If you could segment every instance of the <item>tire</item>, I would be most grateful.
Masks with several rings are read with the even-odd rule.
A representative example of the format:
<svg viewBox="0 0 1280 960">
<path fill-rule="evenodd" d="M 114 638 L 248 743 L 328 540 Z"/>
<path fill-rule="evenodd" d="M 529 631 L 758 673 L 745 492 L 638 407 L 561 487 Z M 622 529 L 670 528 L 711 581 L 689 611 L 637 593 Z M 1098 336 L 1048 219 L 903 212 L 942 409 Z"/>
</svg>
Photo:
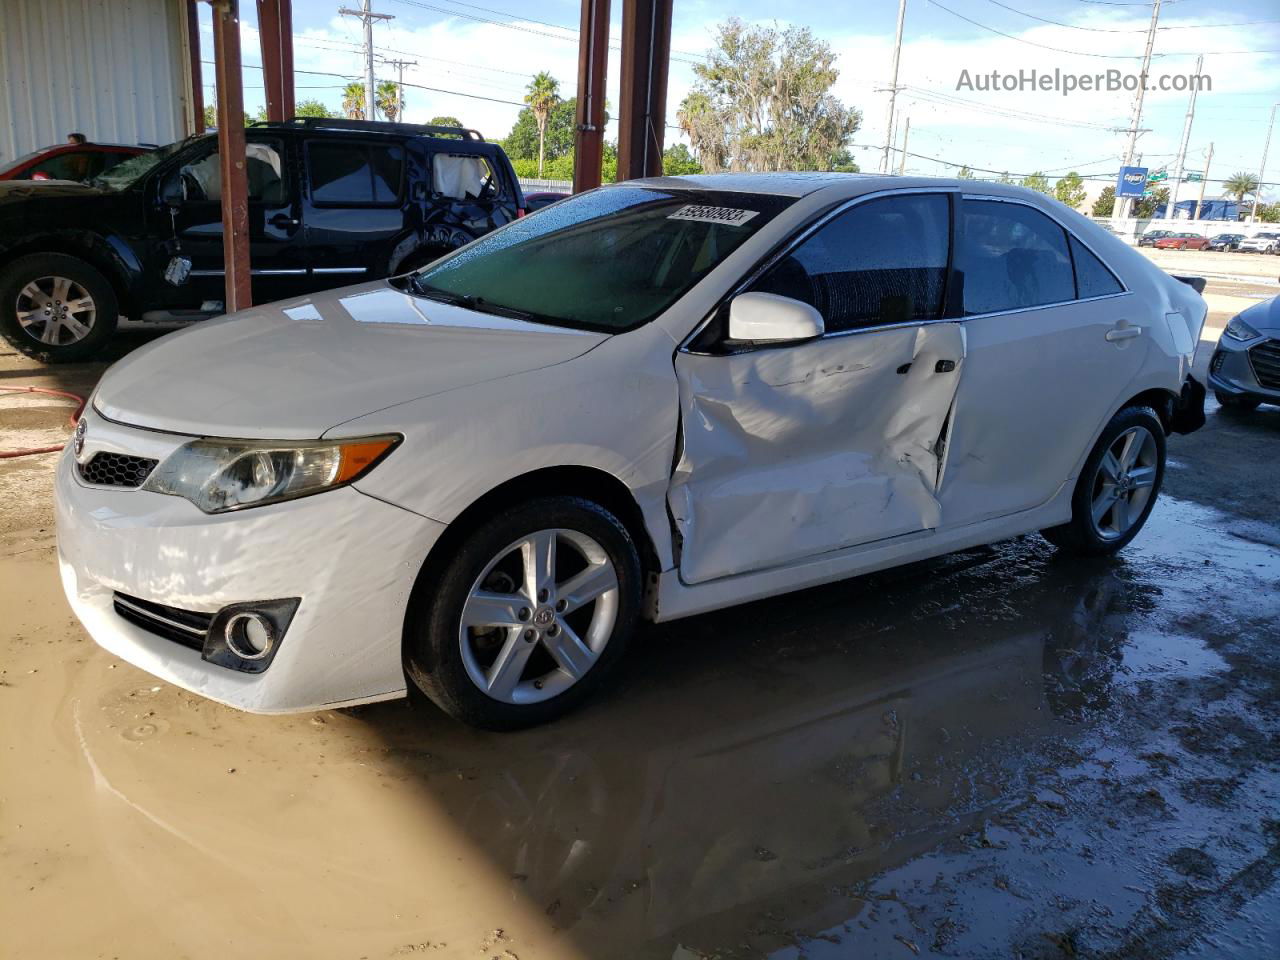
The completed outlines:
<svg viewBox="0 0 1280 960">
<path fill-rule="evenodd" d="M 20 257 L 0 271 L 0 332 L 18 350 L 44 363 L 78 362 L 94 358 L 111 337 L 118 323 L 118 299 L 109 281 L 94 267 L 78 258 L 62 254 L 48 253 Z M 69 308 L 82 304 L 78 311 Z"/>
<path fill-rule="evenodd" d="M 1131 542 L 1144 525 L 1158 497 L 1165 467 L 1166 445 L 1163 426 L 1155 410 L 1146 406 L 1130 406 L 1119 411 L 1105 427 L 1084 465 L 1072 496 L 1072 517 L 1067 523 L 1040 531 L 1044 537 L 1061 550 L 1085 556 L 1101 556 L 1115 553 Z M 1118 460 L 1124 480 L 1121 484 L 1112 482 Z M 1132 462 L 1124 463 L 1124 452 L 1132 453 Z M 1095 512 L 1099 506 L 1107 507 L 1095 521 Z M 1104 464 L 1109 453 L 1112 457 L 1111 467 Z M 1135 438 L 1131 445 L 1125 446 L 1128 436 Z M 1118 487 L 1126 492 L 1116 497 Z"/>
<path fill-rule="evenodd" d="M 410 682 L 450 716 L 476 727 L 493 730 L 512 730 L 545 723 L 572 709 L 603 686 L 626 652 L 639 614 L 642 585 L 641 566 L 636 546 L 623 523 L 601 505 L 576 497 L 544 497 L 511 507 L 467 533 L 435 582 L 418 584 L 406 623 L 405 670 Z M 526 556 L 540 553 L 549 539 L 554 542 L 557 565 L 553 577 L 540 576 L 537 582 L 551 587 L 545 594 L 530 585 Z M 573 581 L 594 583 L 601 591 L 592 599 L 572 602 L 562 588 Z M 464 615 L 474 622 L 464 627 Z"/>
<path fill-rule="evenodd" d="M 1215 398 L 1223 409 L 1230 412 L 1247 413 L 1257 409 L 1261 401 L 1248 396 L 1232 396 L 1219 391 L 1215 391 Z"/>
</svg>

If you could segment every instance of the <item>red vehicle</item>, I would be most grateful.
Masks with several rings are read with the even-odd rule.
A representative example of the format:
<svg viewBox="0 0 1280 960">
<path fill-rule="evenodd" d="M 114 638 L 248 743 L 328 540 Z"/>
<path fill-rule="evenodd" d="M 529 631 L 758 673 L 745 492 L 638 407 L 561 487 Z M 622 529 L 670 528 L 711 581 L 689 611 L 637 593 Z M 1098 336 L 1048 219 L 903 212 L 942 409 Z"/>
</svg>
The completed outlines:
<svg viewBox="0 0 1280 960">
<path fill-rule="evenodd" d="M 135 145 L 97 144 L 87 143 L 64 143 L 29 153 L 0 168 L 0 180 L 57 180 L 87 182 L 121 162 L 135 156 L 149 152 L 153 148 Z"/>
<path fill-rule="evenodd" d="M 1155 248 L 1185 250 L 1189 249 L 1200 250 L 1208 249 L 1210 242 L 1208 238 L 1195 234 L 1194 233 L 1174 233 L 1156 240 L 1153 245 Z"/>
</svg>

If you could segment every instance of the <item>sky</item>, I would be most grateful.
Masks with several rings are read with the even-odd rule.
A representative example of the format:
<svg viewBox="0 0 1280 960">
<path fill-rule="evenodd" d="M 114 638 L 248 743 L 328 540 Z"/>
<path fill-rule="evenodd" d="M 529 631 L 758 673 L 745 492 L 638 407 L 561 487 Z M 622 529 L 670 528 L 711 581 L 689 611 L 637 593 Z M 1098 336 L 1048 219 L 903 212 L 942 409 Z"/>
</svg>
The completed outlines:
<svg viewBox="0 0 1280 960">
<path fill-rule="evenodd" d="M 1152 10 L 1149 3 L 1107 0 L 907 0 L 899 76 L 897 143 L 910 119 L 906 173 L 952 175 L 956 163 L 1019 175 L 1042 170 L 1053 179 L 1072 169 L 1092 179 L 1093 192 L 1115 179 L 1135 96 L 1130 91 L 981 90 L 978 75 L 1036 70 L 1042 75 L 1137 74 Z M 418 61 L 404 70 L 406 87 L 406 120 L 422 123 L 439 114 L 454 115 L 492 140 L 508 134 L 531 75 L 545 69 L 560 81 L 562 95 L 571 96 L 576 86 L 578 0 L 375 0 L 373 10 L 395 17 L 374 26 L 374 47 L 381 58 Z M 1208 196 L 1219 190 L 1219 181 L 1238 171 L 1258 172 L 1273 104 L 1280 100 L 1280 7 L 1272 0 L 1163 0 L 1151 69 L 1152 78 L 1191 75 L 1200 53 L 1211 87 L 1199 93 L 1185 169 L 1203 170 L 1209 145 L 1214 144 Z M 695 82 L 693 67 L 713 44 L 717 25 L 732 15 L 759 25 L 805 26 L 834 49 L 840 74 L 833 93 L 863 113 L 863 124 L 853 138 L 853 156 L 864 170 L 875 170 L 884 144 L 897 0 L 785 5 L 757 0 L 675 0 L 667 121 L 674 126 L 676 109 Z M 339 0 L 294 0 L 296 96 L 339 108 L 344 82 L 363 77 L 362 28 L 357 19 L 338 15 Z M 1137 150 L 1148 167 L 1174 166 L 1190 98 L 1185 89 L 1147 92 Z M 259 109 L 263 98 L 254 2 L 241 0 L 247 110 Z M 618 103 L 619 53 L 613 49 L 608 68 L 608 100 Z M 208 9 L 201 3 L 203 58 L 213 58 Z M 1267 183 L 1280 183 L 1280 141 L 1269 157 Z M 622 0 L 612 0 L 614 47 L 621 37 Z M 396 68 L 379 63 L 377 79 L 396 79 Z M 205 66 L 206 99 L 211 98 L 212 67 Z M 678 130 L 668 128 L 668 144 L 683 140 Z M 616 140 L 616 123 L 605 134 Z M 1280 198 L 1280 185 L 1267 192 Z"/>
</svg>

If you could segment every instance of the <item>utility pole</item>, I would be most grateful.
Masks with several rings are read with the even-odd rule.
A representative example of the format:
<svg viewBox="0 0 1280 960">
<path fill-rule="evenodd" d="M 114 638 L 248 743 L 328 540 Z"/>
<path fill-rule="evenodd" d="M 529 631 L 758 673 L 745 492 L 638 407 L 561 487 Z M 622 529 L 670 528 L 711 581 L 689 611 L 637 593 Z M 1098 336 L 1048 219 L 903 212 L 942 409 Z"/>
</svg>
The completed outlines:
<svg viewBox="0 0 1280 960">
<path fill-rule="evenodd" d="M 1192 87 L 1179 150 L 1176 160 L 1174 179 L 1171 190 L 1167 213 L 1170 219 L 1175 219 L 1177 215 L 1177 207 L 1180 185 L 1184 172 L 1185 159 L 1194 118 L 1196 101 L 1199 87 L 1198 79 L 1200 75 L 1203 62 L 1203 55 L 1198 57 Z"/>
<path fill-rule="evenodd" d="M 1199 218 L 1203 209 L 1204 195 L 1209 176 L 1209 170 L 1213 155 L 1215 145 L 1211 142 L 1209 146 L 1200 188 L 1199 196 L 1193 218 Z"/>
<path fill-rule="evenodd" d="M 393 15 L 388 13 L 373 13 L 370 7 L 371 0 L 361 0 L 361 9 L 353 10 L 347 6 L 339 6 L 338 13 L 346 17 L 358 17 L 365 22 L 365 120 L 378 120 L 378 102 L 374 94 L 374 20 L 394 20 Z M 1156 0 L 1157 5 L 1161 1 Z"/>
<path fill-rule="evenodd" d="M 1147 76 L 1156 35 L 1158 19 L 1162 0 L 1154 0 L 1153 10 L 1147 36 L 1131 123 L 1129 129 L 1123 166 L 1132 166 L 1139 131 Z M 1132 197 L 1117 198 L 1116 209 L 1120 218 L 1127 215 Z"/>
<path fill-rule="evenodd" d="M 890 153 L 893 142 L 895 118 L 896 95 L 898 88 L 899 64 L 907 0 L 899 0 L 894 51 L 892 61 L 892 75 L 887 113 L 885 137 L 880 166 L 880 173 L 890 173 Z"/>
<path fill-rule="evenodd" d="M 908 114 L 905 120 L 904 134 L 902 144 L 900 159 L 897 173 L 900 177 L 904 173 L 907 154 L 907 150 L 910 127 L 910 118 Z"/>
<path fill-rule="evenodd" d="M 397 99 L 396 119 L 404 123 L 404 88 L 403 75 L 406 67 L 419 65 L 417 61 L 393 60 L 384 59 L 383 62 L 387 65 L 396 68 L 398 76 L 397 87 L 398 94 Z"/>
<path fill-rule="evenodd" d="M 1277 107 L 1280 107 L 1280 103 L 1273 104 L 1267 135 L 1264 146 L 1258 179 L 1258 186 L 1255 191 L 1250 220 L 1251 223 L 1256 223 L 1258 211 L 1260 193 L 1261 193 L 1264 179 L 1269 145 L 1275 121 Z"/>
</svg>

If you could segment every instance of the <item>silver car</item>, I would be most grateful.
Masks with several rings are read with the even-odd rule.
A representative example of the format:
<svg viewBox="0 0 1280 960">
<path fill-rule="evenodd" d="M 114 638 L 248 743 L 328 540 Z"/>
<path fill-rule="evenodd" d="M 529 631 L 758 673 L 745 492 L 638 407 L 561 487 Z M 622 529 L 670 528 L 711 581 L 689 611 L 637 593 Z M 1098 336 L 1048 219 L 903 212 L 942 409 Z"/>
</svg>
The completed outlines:
<svg viewBox="0 0 1280 960">
<path fill-rule="evenodd" d="M 1250 307 L 1231 319 L 1221 336 L 1209 366 L 1209 385 L 1221 405 L 1232 409 L 1250 412 L 1262 403 L 1280 404 L 1280 296 Z"/>
</svg>

